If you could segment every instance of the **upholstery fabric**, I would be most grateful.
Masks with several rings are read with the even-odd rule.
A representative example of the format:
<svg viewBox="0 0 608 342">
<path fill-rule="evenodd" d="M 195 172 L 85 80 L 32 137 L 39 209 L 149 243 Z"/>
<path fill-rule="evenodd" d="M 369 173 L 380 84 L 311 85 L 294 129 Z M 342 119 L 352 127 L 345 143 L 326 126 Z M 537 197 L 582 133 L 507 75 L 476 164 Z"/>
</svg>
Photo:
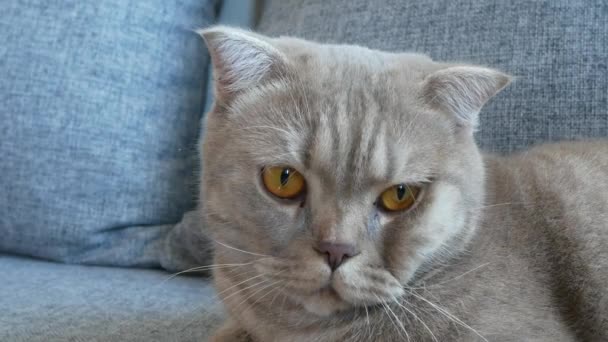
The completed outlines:
<svg viewBox="0 0 608 342">
<path fill-rule="evenodd" d="M 72 263 L 158 267 L 162 262 L 179 263 L 165 249 L 175 245 L 164 241 L 185 212 L 195 207 L 197 155 L 196 148 L 206 86 L 208 58 L 204 45 L 194 29 L 206 26 L 215 20 L 216 0 L 142 1 L 106 0 L 30 1 L 0 1 L 0 206 L 0 251 L 33 256 Z"/>
<path fill-rule="evenodd" d="M 208 280 L 198 277 L 180 276 L 167 280 L 170 274 L 163 271 L 74 265 L 68 265 L 0 255 L 0 273 L 2 277 L 0 284 L 0 341 L 22 342 L 97 341 L 109 342 L 154 341 L 206 341 L 209 335 L 222 318 L 222 309 Z"/>
<path fill-rule="evenodd" d="M 326 42 L 351 43 L 392 51 L 412 51 L 426 53 L 435 60 L 467 62 L 495 67 L 516 76 L 515 82 L 482 110 L 480 130 L 476 137 L 483 148 L 492 151 L 511 151 L 544 141 L 608 136 L 608 19 L 608 2 L 601 0 L 557 0 L 533 1 L 467 0 L 457 1 L 441 0 L 419 1 L 387 0 L 266 0 L 257 29 L 262 33 L 273 35 L 291 35 Z"/>
</svg>

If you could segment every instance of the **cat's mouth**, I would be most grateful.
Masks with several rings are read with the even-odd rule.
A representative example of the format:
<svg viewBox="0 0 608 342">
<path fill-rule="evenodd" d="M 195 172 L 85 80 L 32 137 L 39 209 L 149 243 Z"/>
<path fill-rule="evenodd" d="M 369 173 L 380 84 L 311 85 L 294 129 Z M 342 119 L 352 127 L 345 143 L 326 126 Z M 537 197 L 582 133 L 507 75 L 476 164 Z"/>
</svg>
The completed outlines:
<svg viewBox="0 0 608 342">
<path fill-rule="evenodd" d="M 306 310 L 316 315 L 325 317 L 334 314 L 358 307 L 377 305 L 379 303 L 392 301 L 404 294 L 403 289 L 399 282 L 387 272 L 375 272 L 375 278 L 364 280 L 358 277 L 362 274 L 356 274 L 341 272 L 337 272 L 333 274 L 328 284 L 308 295 L 300 301 Z"/>
<path fill-rule="evenodd" d="M 374 305 L 385 302 L 393 301 L 404 294 L 404 290 L 398 279 L 385 269 L 377 265 L 361 263 L 354 259 L 345 263 L 333 272 L 324 262 L 303 262 L 296 260 L 269 258 L 263 258 L 254 264 L 258 271 L 272 281 L 281 283 L 285 290 L 285 294 L 307 311 L 313 314 L 324 317 L 343 311 L 357 307 Z"/>
<path fill-rule="evenodd" d="M 330 285 L 328 285 L 311 294 L 300 300 L 301 303 L 307 311 L 316 315 L 325 317 L 333 314 L 339 311 L 345 310 L 352 307 L 352 305 L 343 300 L 336 290 Z"/>
</svg>

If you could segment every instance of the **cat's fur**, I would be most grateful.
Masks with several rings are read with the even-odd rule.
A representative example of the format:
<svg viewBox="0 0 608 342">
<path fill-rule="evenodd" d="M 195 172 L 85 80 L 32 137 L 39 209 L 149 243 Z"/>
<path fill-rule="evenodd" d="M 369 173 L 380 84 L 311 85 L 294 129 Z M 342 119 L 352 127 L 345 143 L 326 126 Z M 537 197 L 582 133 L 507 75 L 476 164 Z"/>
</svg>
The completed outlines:
<svg viewBox="0 0 608 342">
<path fill-rule="evenodd" d="M 481 155 L 473 139 L 480 107 L 510 81 L 507 75 L 488 68 L 434 62 L 423 55 L 386 53 L 349 45 L 324 45 L 292 38 L 274 39 L 230 28 L 216 27 L 202 31 L 213 60 L 217 101 L 207 117 L 202 159 L 201 214 L 209 235 L 215 242 L 215 284 L 230 317 L 212 341 L 539 341 L 608 340 L 608 142 L 549 144 L 507 157 Z M 286 203 L 272 197 L 261 187 L 260 172 L 264 166 L 289 165 L 301 172 L 307 180 L 306 199 L 299 204 Z M 394 214 L 383 214 L 374 204 L 382 190 L 399 183 L 422 184 L 423 196 L 412 211 Z M 332 273 L 323 256 L 313 248 L 321 240 L 352 243 L 361 251 Z"/>
</svg>

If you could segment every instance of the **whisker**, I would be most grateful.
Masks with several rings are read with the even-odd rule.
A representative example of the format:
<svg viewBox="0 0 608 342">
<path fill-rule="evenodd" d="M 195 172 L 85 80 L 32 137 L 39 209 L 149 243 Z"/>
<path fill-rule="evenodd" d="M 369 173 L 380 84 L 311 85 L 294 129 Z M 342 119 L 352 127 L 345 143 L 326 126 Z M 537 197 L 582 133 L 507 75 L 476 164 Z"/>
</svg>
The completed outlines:
<svg viewBox="0 0 608 342">
<path fill-rule="evenodd" d="M 281 286 L 283 287 L 279 288 L 277 292 L 271 301 L 269 305 L 271 307 L 272 307 L 274 302 L 278 296 L 278 295 L 283 293 L 283 291 L 285 288 L 285 286 Z"/>
<path fill-rule="evenodd" d="M 281 308 L 280 313 L 281 311 L 281 316 L 283 316 L 285 304 L 285 302 L 287 298 L 287 294 L 283 292 L 283 297 L 281 305 Z"/>
<path fill-rule="evenodd" d="M 460 275 L 441 282 L 436 284 L 432 284 L 428 286 L 430 288 L 442 285 L 443 284 L 453 281 L 454 281 L 463 277 L 466 275 L 471 273 L 486 266 L 490 264 L 489 262 L 482 264 L 470 270 L 465 272 Z"/>
<path fill-rule="evenodd" d="M 368 333 L 368 335 L 371 339 L 371 326 L 369 318 L 369 313 L 368 309 L 366 305 L 364 305 L 364 307 L 366 315 L 366 325 Z"/>
<path fill-rule="evenodd" d="M 278 289 L 278 287 L 272 287 L 275 285 L 280 283 L 282 281 L 280 280 L 277 281 L 263 288 L 271 287 L 270 291 L 265 294 L 262 296 L 257 298 L 251 305 L 252 306 L 254 306 L 256 303 L 270 294 L 274 291 Z M 250 297 L 246 299 L 246 300 L 250 298 L 251 296 Z"/>
<path fill-rule="evenodd" d="M 245 280 L 231 286 L 225 289 L 224 289 L 215 295 L 218 299 L 219 297 L 219 296 L 229 290 L 242 284 L 257 278 L 264 276 L 266 274 L 258 274 L 258 275 L 248 278 Z"/>
<path fill-rule="evenodd" d="M 416 297 L 425 302 L 435 309 L 437 311 L 442 314 L 446 317 L 450 319 L 454 322 L 468 329 L 485 341 L 488 342 L 488 340 L 476 330 L 471 327 L 465 323 L 457 317 L 450 313 L 446 310 L 431 302 L 425 298 L 418 294 L 412 291 L 410 291 L 411 294 Z"/>
<path fill-rule="evenodd" d="M 528 207 L 532 207 L 545 205 L 549 203 L 555 203 L 559 201 L 555 200 L 554 201 L 548 200 L 544 200 L 541 202 L 507 202 L 492 204 L 474 208 L 471 210 L 480 210 L 492 208 L 497 207 L 515 205 L 519 206 Z"/>
<path fill-rule="evenodd" d="M 211 240 L 220 245 L 227 248 L 238 251 L 243 253 L 257 256 L 268 257 L 273 257 L 269 255 L 256 253 L 243 250 L 226 244 L 214 239 L 211 239 Z"/>
<path fill-rule="evenodd" d="M 376 295 L 377 300 L 379 301 L 381 305 L 391 313 L 394 318 L 396 323 L 398 324 L 401 329 L 405 334 L 408 341 L 409 342 L 410 341 L 410 337 L 407 331 L 403 325 L 401 321 L 398 317 L 390 307 L 389 305 L 385 303 Z"/>
<path fill-rule="evenodd" d="M 225 301 L 230 298 L 237 294 L 238 294 L 248 289 L 267 282 L 270 280 L 266 279 L 262 279 L 262 280 L 258 282 L 243 288 L 239 289 L 236 291 L 228 295 L 227 297 L 223 298 L 223 301 Z"/>
<path fill-rule="evenodd" d="M 195 318 L 184 325 L 184 327 L 180 330 L 182 331 L 184 330 L 196 322 L 200 318 L 198 317 Z M 210 311 L 206 310 L 203 306 L 199 307 L 201 308 L 205 311 L 208 312 Z M 214 306 L 218 305 L 219 303 L 215 302 L 217 303 L 211 304 Z"/>
<path fill-rule="evenodd" d="M 278 282 L 273 282 L 275 283 L 272 283 L 261 286 L 261 288 L 257 289 L 245 298 L 234 307 L 234 310 L 236 310 L 248 300 L 252 297 L 256 295 L 258 293 L 269 287 L 270 287 L 276 284 Z"/>
<path fill-rule="evenodd" d="M 254 262 L 249 262 L 251 263 L 233 264 L 221 264 L 201 266 L 195 267 L 182 271 L 174 273 L 169 276 L 160 283 L 160 285 L 161 285 L 174 278 L 182 274 L 200 271 L 216 269 L 221 268 L 240 267 L 252 264 Z"/>
<path fill-rule="evenodd" d="M 391 323 L 391 325 L 395 326 L 394 325 L 393 320 L 391 316 L 389 315 L 387 310 L 386 309 L 384 305 L 382 305 L 382 308 L 384 313 L 388 318 Z"/>
<path fill-rule="evenodd" d="M 524 205 L 527 203 L 523 202 L 503 202 L 505 203 L 500 203 L 482 206 L 480 207 L 472 208 L 472 210 L 479 210 L 497 207 L 513 205 Z"/>
<path fill-rule="evenodd" d="M 248 286 L 228 295 L 227 297 L 223 298 L 224 301 L 233 296 L 250 288 L 254 287 L 270 280 L 266 278 L 267 279 L 262 279 L 262 281 L 256 283 Z M 253 279 L 253 278 L 257 278 L 261 276 L 266 276 L 269 274 L 260 274 L 252 278 L 247 279 L 246 281 L 249 281 Z M 216 295 L 219 297 L 220 294 L 225 293 L 228 289 L 226 289 Z M 245 281 L 238 284 L 231 286 L 229 289 L 244 283 Z M 273 275 L 277 275 L 285 271 L 285 270 L 276 273 Z"/>
<path fill-rule="evenodd" d="M 218 293 L 214 294 L 210 299 L 213 301 L 212 305 L 217 305 L 221 303 L 221 300 L 220 295 L 233 288 L 244 283 L 253 280 L 265 274 L 259 274 L 246 279 L 243 281 L 237 284 L 231 286 L 225 289 L 224 289 Z M 253 272 L 255 270 L 247 270 L 241 273 L 241 274 Z M 229 272 L 233 272 L 236 270 L 234 269 L 230 270 L 229 271 Z"/>
<path fill-rule="evenodd" d="M 434 288 L 459 279 L 463 277 L 468 274 L 469 274 L 490 264 L 491 263 L 487 262 L 476 267 L 457 276 L 440 282 L 439 283 L 426 285 L 426 283 L 425 282 L 422 286 L 416 287 L 406 287 L 406 288 L 411 290 L 416 289 L 420 289 L 424 290 L 428 288 Z"/>
<path fill-rule="evenodd" d="M 111 338 L 113 334 L 118 333 L 122 329 L 127 327 L 129 323 L 128 321 L 123 321 L 125 322 L 121 322 L 116 326 L 112 327 L 104 333 L 106 337 Z M 198 310 L 202 308 L 206 312 L 208 313 L 212 310 L 208 306 L 215 308 L 219 303 L 219 301 L 215 300 L 210 304 L 208 303 L 201 304 L 193 313 L 198 313 Z M 196 317 L 195 319 L 185 325 L 182 330 L 186 328 L 201 317 Z M 169 279 L 165 279 L 165 280 L 154 286 L 159 286 Z M 151 287 L 145 287 L 143 290 L 150 288 Z"/>
<path fill-rule="evenodd" d="M 412 315 L 415 319 L 419 321 L 429 333 L 434 341 L 438 342 L 438 340 L 432 331 L 426 323 L 420 318 L 411 310 L 409 309 L 404 305 L 399 302 L 397 298 L 395 298 L 395 303 L 399 306 L 404 310 Z"/>
<path fill-rule="evenodd" d="M 261 276 L 266 275 L 264 274 L 259 274 L 257 275 L 249 278 L 237 284 L 231 286 L 214 295 L 213 302 L 211 305 L 215 307 L 216 305 L 220 304 L 221 300 L 220 295 L 233 288 L 248 281 L 250 281 Z M 239 290 L 229 295 L 227 298 L 231 296 L 239 293 L 247 289 L 248 288 L 256 286 L 261 284 L 267 280 L 263 280 L 263 281 L 257 283 L 243 289 L 239 289 Z M 197 318 L 196 318 L 186 324 L 182 330 L 185 329 L 194 323 L 199 319 Z M 204 306 L 201 306 L 202 309 L 208 312 L 208 310 L 206 310 Z"/>
</svg>

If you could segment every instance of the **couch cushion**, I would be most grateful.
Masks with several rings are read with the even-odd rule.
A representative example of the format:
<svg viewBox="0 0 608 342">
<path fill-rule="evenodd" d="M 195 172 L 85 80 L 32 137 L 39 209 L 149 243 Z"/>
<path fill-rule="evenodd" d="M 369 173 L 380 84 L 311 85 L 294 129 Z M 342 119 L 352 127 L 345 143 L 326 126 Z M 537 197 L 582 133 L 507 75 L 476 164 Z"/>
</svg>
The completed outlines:
<svg viewBox="0 0 608 342">
<path fill-rule="evenodd" d="M 179 276 L 167 281 L 169 273 L 152 270 L 67 265 L 0 255 L 0 295 L 0 341 L 24 342 L 81 341 L 205 341 L 221 318 L 222 309 L 209 282 L 205 278 Z"/>
<path fill-rule="evenodd" d="M 272 35 L 292 35 L 327 42 L 353 43 L 393 51 L 415 51 L 429 54 L 433 59 L 460 61 L 489 65 L 502 69 L 516 76 L 517 80 L 485 108 L 481 118 L 481 129 L 476 138 L 488 150 L 509 151 L 543 141 L 567 138 L 608 136 L 608 22 L 608 3 L 603 0 L 510 1 L 446 0 L 417 1 L 389 0 L 370 1 L 366 0 L 267 0 L 257 28 L 260 32 Z"/>
<path fill-rule="evenodd" d="M 46 1 L 0 1 L 0 188 L 0 251 L 17 253 L 68 262 L 114 265 L 158 266 L 166 235 L 182 217 L 184 212 L 195 207 L 198 126 L 203 107 L 208 59 L 202 40 L 193 30 L 214 22 L 216 0 L 145 1 L 123 0 Z"/>
</svg>

